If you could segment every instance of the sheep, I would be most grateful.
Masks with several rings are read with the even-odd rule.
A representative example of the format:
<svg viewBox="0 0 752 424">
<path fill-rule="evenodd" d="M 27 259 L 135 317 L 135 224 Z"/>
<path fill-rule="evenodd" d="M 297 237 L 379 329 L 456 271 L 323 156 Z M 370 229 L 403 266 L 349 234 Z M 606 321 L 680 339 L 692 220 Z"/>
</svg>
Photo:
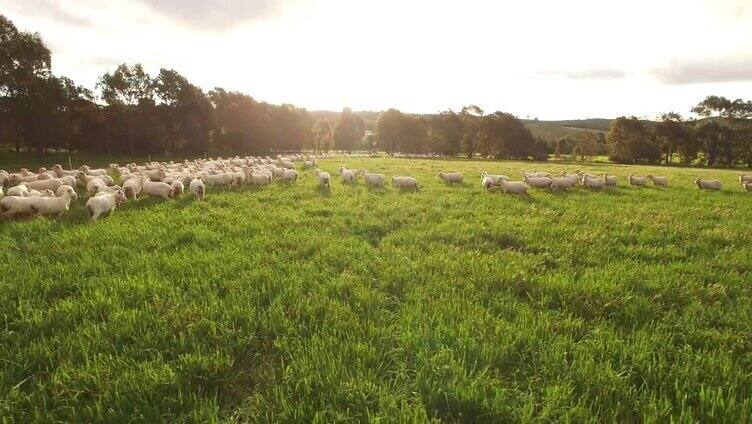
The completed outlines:
<svg viewBox="0 0 752 424">
<path fill-rule="evenodd" d="M 24 184 L 20 184 L 18 185 L 10 188 L 7 192 L 7 196 L 18 197 L 27 197 L 29 193 L 29 191 L 28 187 Z"/>
<path fill-rule="evenodd" d="M 107 170 L 105 169 L 90 169 L 87 165 L 83 165 L 79 168 L 79 172 L 80 171 L 87 175 L 92 176 L 103 176 L 107 175 Z"/>
<path fill-rule="evenodd" d="M 549 177 L 531 177 L 526 174 L 523 178 L 524 182 L 531 187 L 536 188 L 549 188 L 553 180 Z"/>
<path fill-rule="evenodd" d="M 130 180 L 139 180 L 141 179 L 141 175 L 134 173 L 130 173 L 128 174 L 122 175 L 121 178 L 123 182 Z"/>
<path fill-rule="evenodd" d="M 99 195 L 105 193 L 109 194 L 118 191 L 123 191 L 122 187 L 117 185 L 113 185 L 111 186 L 97 186 L 98 190 L 95 195 Z"/>
<path fill-rule="evenodd" d="M 4 196 L 3 188 L 1 184 L 0 185 L 0 198 L 3 198 Z"/>
<path fill-rule="evenodd" d="M 297 171 L 294 169 L 286 169 L 283 175 L 282 176 L 281 180 L 288 183 L 292 183 L 296 181 L 299 175 Z"/>
<path fill-rule="evenodd" d="M 143 191 L 150 196 L 156 197 L 160 197 L 164 199 L 171 199 L 174 195 L 174 191 L 172 187 L 168 184 L 161 182 L 152 182 L 148 176 L 144 176 L 142 181 Z"/>
<path fill-rule="evenodd" d="M 57 164 L 53 166 L 52 171 L 56 174 L 58 178 L 61 178 L 67 176 L 71 176 L 75 177 L 79 175 L 82 171 L 72 170 L 65 170 L 58 164 Z"/>
<path fill-rule="evenodd" d="M 169 185 L 172 187 L 174 194 L 175 197 L 180 196 L 182 196 L 185 187 L 183 183 L 179 180 L 175 180 Z"/>
<path fill-rule="evenodd" d="M 487 190 L 491 190 L 496 184 L 496 180 L 489 176 L 483 176 L 481 179 L 481 187 L 485 188 Z"/>
<path fill-rule="evenodd" d="M 303 163 L 303 168 L 306 169 L 311 168 L 317 165 L 317 163 L 315 159 L 311 159 L 313 160 L 305 160 Z"/>
<path fill-rule="evenodd" d="M 285 168 L 277 167 L 276 167 L 272 169 L 272 174 L 274 178 L 282 178 L 283 174 L 284 176 Z"/>
<path fill-rule="evenodd" d="M 654 186 L 667 187 L 668 187 L 668 179 L 665 177 L 654 176 L 648 173 L 647 178 L 649 179 L 653 182 Z"/>
<path fill-rule="evenodd" d="M 704 189 L 712 191 L 716 191 L 721 190 L 722 186 L 722 182 L 718 180 L 702 179 L 695 179 L 695 183 L 699 189 Z"/>
<path fill-rule="evenodd" d="M 452 183 L 462 183 L 464 178 L 462 174 L 461 173 L 453 172 L 448 173 L 440 172 L 439 171 L 438 176 L 438 177 L 447 183 L 451 184 Z"/>
<path fill-rule="evenodd" d="M 237 187 L 239 187 L 244 186 L 246 181 L 244 172 L 234 172 L 232 173 L 233 177 L 233 184 Z"/>
<path fill-rule="evenodd" d="M 202 179 L 207 186 L 232 186 L 236 181 L 232 173 L 220 173 L 218 174 L 205 175 Z"/>
<path fill-rule="evenodd" d="M 46 216 L 50 216 L 54 215 L 60 217 L 68 211 L 71 199 L 76 199 L 77 195 L 72 186 L 63 186 L 59 188 L 61 193 L 61 197 L 49 197 L 35 198 L 31 205 L 31 208 L 34 213 L 40 214 Z"/>
<path fill-rule="evenodd" d="M 315 173 L 315 174 L 318 180 L 320 186 L 326 187 L 328 189 L 332 188 L 331 187 L 331 178 L 329 173 L 316 168 Z"/>
<path fill-rule="evenodd" d="M 582 183 L 586 188 L 593 189 L 601 189 L 606 187 L 606 183 L 604 179 L 594 178 L 588 175 L 583 175 L 582 179 Z"/>
<path fill-rule="evenodd" d="M 494 180 L 494 184 L 497 186 L 501 185 L 498 183 L 503 180 L 504 181 L 509 181 L 511 180 L 508 176 L 499 174 L 500 175 L 495 175 L 489 174 L 485 171 L 481 171 L 481 178 L 488 177 L 492 178 Z"/>
<path fill-rule="evenodd" d="M 198 177 L 191 180 L 189 184 L 189 190 L 194 196 L 198 200 L 202 200 L 205 196 L 205 186 L 203 180 L 202 182 L 202 177 Z"/>
<path fill-rule="evenodd" d="M 576 180 L 572 178 L 568 177 L 553 177 L 549 186 L 549 190 L 567 189 L 576 186 Z"/>
<path fill-rule="evenodd" d="M 27 182 L 38 181 L 38 176 L 35 174 L 29 174 L 27 173 L 26 175 L 18 174 L 11 174 L 9 178 L 10 183 L 13 184 L 25 183 Z"/>
<path fill-rule="evenodd" d="M 289 161 L 282 161 L 280 164 L 281 167 L 287 169 L 294 169 L 294 165 L 293 162 Z"/>
<path fill-rule="evenodd" d="M 740 183 L 747 183 L 752 182 L 752 174 L 739 174 L 739 179 Z M 2 185 L 2 181 L 0 178 L 0 185 Z"/>
<path fill-rule="evenodd" d="M 7 171 L 4 170 L 0 170 L 0 186 L 2 186 L 9 180 L 10 176 Z"/>
<path fill-rule="evenodd" d="M 617 185 L 618 180 L 617 176 L 613 175 L 603 174 L 603 179 L 606 187 L 616 187 Z"/>
<path fill-rule="evenodd" d="M 545 177 L 550 178 L 551 174 L 547 172 L 534 172 L 536 171 L 531 172 L 527 172 L 523 170 L 522 172 L 521 170 L 522 177 L 535 178 L 543 178 Z"/>
<path fill-rule="evenodd" d="M 54 178 L 52 175 L 45 171 L 46 172 L 42 172 L 37 175 L 37 180 L 48 180 Z M 40 169 L 45 169 L 43 168 L 42 168 Z"/>
<path fill-rule="evenodd" d="M 122 187 L 125 194 L 128 199 L 134 199 L 139 196 L 142 190 L 142 179 L 129 179 L 124 182 Z"/>
<path fill-rule="evenodd" d="M 257 186 L 261 186 L 271 184 L 272 180 L 272 174 L 265 172 L 257 172 L 253 171 L 248 178 L 249 184 Z"/>
<path fill-rule="evenodd" d="M 414 177 L 406 176 L 396 176 L 391 178 L 392 186 L 404 190 L 408 189 L 417 190 L 419 189 L 418 185 L 418 181 Z"/>
<path fill-rule="evenodd" d="M 520 194 L 521 195 L 527 194 L 527 185 L 523 182 L 519 182 L 509 181 L 500 179 L 496 181 L 504 193 Z"/>
<path fill-rule="evenodd" d="M 576 182 L 574 183 L 576 184 L 581 180 L 581 176 L 579 172 L 580 171 L 576 171 L 572 173 L 566 172 L 562 172 L 560 176 L 564 178 L 569 178 Z"/>
<path fill-rule="evenodd" d="M 41 190 L 49 189 L 54 191 L 61 186 L 64 185 L 60 180 L 54 179 L 46 179 L 48 180 L 43 180 L 28 182 L 24 184 L 30 189 Z"/>
<path fill-rule="evenodd" d="M 635 176 L 631 174 L 628 177 L 629 184 L 633 186 L 637 186 L 641 187 L 646 185 L 647 183 L 647 178 L 645 177 Z"/>
<path fill-rule="evenodd" d="M 364 181 L 367 186 L 379 187 L 383 187 L 386 180 L 386 177 L 382 174 L 375 173 L 371 173 L 364 169 L 363 168 L 360 172 L 363 176 Z"/>
<path fill-rule="evenodd" d="M 116 207 L 124 204 L 127 200 L 125 193 L 121 190 L 117 190 L 112 193 L 100 193 L 95 196 L 88 199 L 86 203 L 86 207 L 92 222 L 96 222 L 99 216 L 107 213 L 111 213 Z"/>
<path fill-rule="evenodd" d="M 55 192 L 49 189 L 47 189 L 40 191 L 32 189 L 31 189 L 26 197 L 55 197 Z"/>
<path fill-rule="evenodd" d="M 344 183 L 356 184 L 357 180 L 358 171 L 348 169 L 343 166 L 340 166 L 339 171 Z"/>
<path fill-rule="evenodd" d="M 751 192 L 752 192 L 752 182 L 741 182 L 742 186 L 746 191 Z M 1 189 L 0 191 L 0 197 L 1 195 Z"/>
<path fill-rule="evenodd" d="M 33 211 L 31 207 L 36 198 L 32 197 L 12 196 L 9 195 L 0 199 L 0 213 L 4 219 L 18 215 L 31 214 Z"/>
<path fill-rule="evenodd" d="M 76 178 L 73 176 L 64 176 L 62 177 L 57 178 L 55 179 L 59 181 L 64 185 L 75 186 L 77 182 Z"/>
<path fill-rule="evenodd" d="M 106 187 L 106 184 L 98 178 L 94 178 L 87 182 L 86 187 L 86 191 L 89 196 L 93 196 L 94 195 L 98 192 L 100 187 Z"/>
<path fill-rule="evenodd" d="M 165 178 L 165 172 L 163 169 L 159 168 L 160 169 L 148 170 L 146 173 L 149 178 L 152 182 L 158 182 L 162 181 L 163 178 Z"/>
</svg>

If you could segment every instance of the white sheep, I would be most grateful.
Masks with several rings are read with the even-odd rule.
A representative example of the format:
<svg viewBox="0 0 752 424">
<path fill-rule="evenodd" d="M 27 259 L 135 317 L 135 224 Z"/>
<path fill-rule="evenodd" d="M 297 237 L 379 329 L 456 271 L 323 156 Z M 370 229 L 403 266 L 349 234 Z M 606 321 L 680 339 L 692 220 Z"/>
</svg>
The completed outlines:
<svg viewBox="0 0 752 424">
<path fill-rule="evenodd" d="M 175 197 L 182 196 L 185 187 L 183 183 L 179 180 L 175 180 L 169 185 L 172 187 L 174 194 Z"/>
<path fill-rule="evenodd" d="M 368 186 L 379 187 L 383 187 L 386 180 L 385 175 L 377 173 L 371 173 L 364 169 L 359 172 L 363 175 L 364 182 Z"/>
<path fill-rule="evenodd" d="M 36 198 L 32 197 L 11 196 L 7 196 L 0 199 L 0 214 L 4 218 L 8 218 L 17 215 L 27 215 L 32 213 L 33 211 L 31 207 Z"/>
<path fill-rule="evenodd" d="M 648 173 L 647 178 L 649 179 L 653 182 L 654 186 L 667 187 L 668 187 L 668 181 L 667 177 L 654 176 Z"/>
<path fill-rule="evenodd" d="M 491 174 L 489 174 L 485 171 L 481 171 L 481 180 L 485 177 L 489 177 L 493 179 L 496 186 L 500 186 L 500 181 L 509 181 L 511 180 L 508 176 L 499 174 L 495 175 Z"/>
<path fill-rule="evenodd" d="M 499 179 L 497 183 L 504 193 L 518 194 L 522 195 L 527 193 L 527 187 L 525 182 L 520 182 L 510 181 Z"/>
<path fill-rule="evenodd" d="M 24 184 L 19 184 L 19 185 L 9 188 L 7 192 L 7 196 L 18 197 L 27 197 L 29 193 L 29 191 L 28 187 Z"/>
<path fill-rule="evenodd" d="M 35 198 L 31 206 L 33 212 L 46 216 L 55 216 L 60 217 L 68 211 L 71 199 L 76 199 L 77 195 L 72 186 L 62 186 L 58 189 L 61 193 L 61 197 L 47 197 Z"/>
<path fill-rule="evenodd" d="M 487 190 L 491 190 L 496 184 L 496 180 L 495 180 L 490 176 L 482 176 L 481 181 L 481 187 L 482 187 Z"/>
<path fill-rule="evenodd" d="M 552 180 L 550 177 L 531 177 L 526 174 L 523 178 L 524 182 L 531 187 L 536 188 L 546 188 L 550 187 Z"/>
<path fill-rule="evenodd" d="M 9 180 L 10 176 L 7 171 L 4 170 L 0 170 L 0 186 L 2 186 Z"/>
<path fill-rule="evenodd" d="M 127 200 L 123 191 L 121 190 L 117 190 L 111 193 L 99 193 L 95 196 L 88 199 L 86 203 L 86 208 L 92 221 L 96 222 L 98 217 L 104 214 L 112 212 L 116 207 L 124 204 Z"/>
<path fill-rule="evenodd" d="M 406 176 L 396 176 L 391 178 L 392 186 L 404 190 L 408 189 L 417 190 L 419 189 L 418 185 L 418 181 L 414 177 Z"/>
<path fill-rule="evenodd" d="M 253 171 L 247 179 L 249 184 L 257 186 L 262 186 L 266 185 L 271 184 L 272 180 L 272 174 L 265 172 L 261 172 Z"/>
<path fill-rule="evenodd" d="M 165 172 L 163 169 L 159 168 L 158 169 L 148 170 L 146 172 L 147 175 L 152 182 L 158 182 L 162 181 L 165 176 Z"/>
<path fill-rule="evenodd" d="M 201 176 L 196 178 L 192 179 L 189 185 L 189 190 L 194 196 L 198 200 L 203 200 L 205 196 L 205 185 L 203 181 Z"/>
<path fill-rule="evenodd" d="M 234 177 L 233 173 L 229 173 L 225 172 L 225 173 L 212 174 L 203 176 L 202 180 L 204 181 L 205 185 L 212 187 L 213 186 L 232 186 L 236 181 Z"/>
<path fill-rule="evenodd" d="M 439 172 L 437 176 L 445 182 L 450 184 L 455 183 L 462 183 L 464 178 L 462 174 L 461 173 L 453 172 L 446 173 L 444 172 Z"/>
<path fill-rule="evenodd" d="M 579 171 L 575 171 L 573 172 L 562 172 L 560 177 L 569 178 L 576 182 L 574 183 L 577 184 L 581 179 L 581 175 Z"/>
<path fill-rule="evenodd" d="M 129 179 L 124 182 L 122 187 L 125 194 L 128 199 L 133 199 L 137 198 L 140 194 L 143 188 L 141 179 Z"/>
<path fill-rule="evenodd" d="M 172 187 L 168 184 L 161 182 L 152 182 L 149 177 L 144 177 L 142 181 L 143 191 L 150 196 L 155 197 L 160 197 L 164 199 L 171 199 L 174 195 L 174 191 Z"/>
<path fill-rule="evenodd" d="M 281 179 L 283 181 L 289 183 L 295 182 L 298 178 L 299 174 L 298 173 L 295 169 L 286 169 Z"/>
<path fill-rule="evenodd" d="M 356 184 L 357 180 L 358 171 L 354 170 L 348 169 L 341 165 L 339 169 L 339 172 L 342 177 L 344 183 Z"/>
<path fill-rule="evenodd" d="M 699 189 L 704 189 L 708 190 L 715 191 L 721 190 L 722 186 L 722 182 L 718 180 L 704 179 L 695 179 L 695 183 Z"/>
<path fill-rule="evenodd" d="M 546 177 L 550 178 L 551 174 L 547 172 L 534 172 L 536 171 L 531 172 L 527 172 L 523 170 L 521 173 L 522 177 L 534 178 L 542 178 Z"/>
<path fill-rule="evenodd" d="M 94 179 L 89 180 L 86 185 L 86 191 L 89 196 L 93 196 L 94 195 L 98 192 L 100 187 L 107 187 L 107 185 L 101 180 L 97 178 L 92 178 Z"/>
<path fill-rule="evenodd" d="M 549 186 L 549 190 L 568 189 L 576 186 L 576 180 L 572 178 L 568 177 L 551 177 L 551 183 Z"/>
<path fill-rule="evenodd" d="M 107 175 L 107 170 L 103 169 L 91 169 L 86 165 L 84 165 L 79 168 L 79 172 L 80 171 L 87 175 L 92 176 L 103 176 Z"/>
<path fill-rule="evenodd" d="M 55 192 L 49 189 L 47 189 L 40 191 L 32 189 L 30 189 L 28 195 L 25 197 L 55 197 Z"/>
<path fill-rule="evenodd" d="M 53 166 L 52 170 L 59 178 L 67 176 L 71 176 L 75 177 L 79 175 L 82 171 L 72 170 L 65 170 L 58 164 L 57 164 Z"/>
<path fill-rule="evenodd" d="M 318 180 L 320 186 L 322 186 L 327 188 L 331 188 L 331 178 L 329 173 L 325 171 L 319 170 L 321 169 L 315 169 L 315 174 Z"/>
<path fill-rule="evenodd" d="M 56 179 L 46 179 L 48 180 L 43 180 L 28 182 L 24 184 L 30 189 L 39 190 L 43 190 L 47 189 L 55 191 L 61 186 L 64 185 L 60 180 Z"/>
<path fill-rule="evenodd" d="M 752 181 L 748 182 L 747 183 L 746 181 L 741 183 L 743 188 L 747 191 L 750 192 L 752 192 Z"/>
<path fill-rule="evenodd" d="M 113 193 L 119 190 L 124 191 L 122 187 L 117 185 L 113 185 L 111 186 L 99 186 L 97 191 L 96 194 L 97 195 L 104 193 Z"/>
<path fill-rule="evenodd" d="M 598 178 L 594 178 L 588 175 L 583 175 L 582 179 L 582 183 L 586 188 L 593 189 L 601 189 L 605 187 L 606 183 L 604 179 Z"/>
<path fill-rule="evenodd" d="M 613 175 L 603 174 L 603 176 L 604 182 L 606 187 L 616 187 L 617 185 L 618 180 L 617 176 Z"/>
<path fill-rule="evenodd" d="M 628 177 L 629 184 L 633 186 L 637 186 L 641 187 L 646 185 L 647 183 L 647 179 L 648 178 L 644 177 L 637 176 L 630 174 Z"/>
<path fill-rule="evenodd" d="M 739 174 L 739 179 L 740 183 L 748 183 L 752 182 L 752 174 Z M 0 185 L 2 185 L 2 181 L 0 178 Z"/>
</svg>

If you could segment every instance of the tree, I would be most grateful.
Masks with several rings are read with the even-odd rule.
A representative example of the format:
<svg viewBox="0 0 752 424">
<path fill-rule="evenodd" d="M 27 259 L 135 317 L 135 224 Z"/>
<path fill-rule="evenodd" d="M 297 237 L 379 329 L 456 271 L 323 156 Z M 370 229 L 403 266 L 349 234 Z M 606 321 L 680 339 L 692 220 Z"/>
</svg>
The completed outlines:
<svg viewBox="0 0 752 424">
<path fill-rule="evenodd" d="M 428 127 L 428 137 L 430 145 L 432 151 L 447 156 L 455 156 L 461 151 L 463 138 L 465 131 L 464 123 L 460 115 L 450 110 L 439 114 L 429 118 Z"/>
<path fill-rule="evenodd" d="M 475 105 L 470 105 L 462 108 L 460 114 L 465 130 L 462 141 L 462 151 L 471 159 L 474 155 L 478 147 L 480 133 L 481 119 L 485 112 L 479 107 Z"/>
<path fill-rule="evenodd" d="M 598 140 L 595 134 L 589 131 L 581 131 L 575 135 L 574 143 L 573 154 L 579 156 L 581 161 L 592 158 L 598 154 Z"/>
<path fill-rule="evenodd" d="M 682 162 L 689 163 L 696 155 L 696 149 L 693 154 L 690 145 L 693 144 L 691 132 L 684 123 L 682 117 L 677 113 L 671 112 L 661 115 L 660 120 L 653 128 L 653 136 L 657 142 L 665 163 L 670 165 L 672 156 L 676 153 L 682 151 Z"/>
<path fill-rule="evenodd" d="M 336 125 L 333 134 L 333 138 L 334 144 L 339 150 L 352 151 L 356 145 L 363 137 L 365 130 L 365 125 L 362 119 L 351 111 L 349 108 L 344 108 L 339 120 Z"/>
<path fill-rule="evenodd" d="M 556 157 L 564 156 L 573 154 L 575 144 L 575 140 L 570 136 L 566 136 L 558 139 L 554 144 L 554 151 Z"/>
<path fill-rule="evenodd" d="M 396 152 L 400 148 L 403 126 L 404 115 L 398 110 L 394 109 L 390 109 L 379 115 L 376 126 L 376 143 L 379 148 L 390 154 Z"/>
<path fill-rule="evenodd" d="M 497 112 L 481 117 L 478 135 L 478 150 L 485 156 L 490 156 L 497 158 L 530 159 L 528 158 L 544 159 L 548 149 L 544 142 L 536 140 L 520 120 L 510 114 L 497 111 Z"/>
<path fill-rule="evenodd" d="M 167 144 L 173 152 L 187 152 L 195 154 L 206 150 L 208 143 L 211 106 L 207 97 L 201 89 L 192 84 L 175 70 L 160 69 L 158 76 L 153 80 L 153 88 L 157 99 L 161 101 L 160 110 L 167 133 Z"/>
<path fill-rule="evenodd" d="M 723 125 L 716 121 L 705 120 L 698 123 L 696 127 L 695 132 L 703 154 L 703 159 L 708 166 L 730 166 L 735 162 L 736 151 L 734 132 L 730 127 Z"/>
<path fill-rule="evenodd" d="M 314 124 L 312 131 L 313 148 L 317 151 L 329 151 L 333 144 L 333 134 L 330 122 L 325 119 L 321 119 Z"/>
<path fill-rule="evenodd" d="M 629 163 L 642 162 L 653 163 L 658 161 L 660 157 L 660 152 L 657 147 L 652 141 L 643 124 L 635 117 L 620 117 L 613 121 L 610 131 L 607 138 L 609 147 L 609 156 L 612 161 L 620 163 Z"/>
</svg>

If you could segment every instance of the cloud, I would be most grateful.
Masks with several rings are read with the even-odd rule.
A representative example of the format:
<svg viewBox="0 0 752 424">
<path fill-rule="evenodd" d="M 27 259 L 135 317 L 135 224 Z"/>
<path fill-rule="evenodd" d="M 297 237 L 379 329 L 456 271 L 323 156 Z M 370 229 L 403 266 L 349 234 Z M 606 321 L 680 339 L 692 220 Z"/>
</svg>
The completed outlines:
<svg viewBox="0 0 752 424">
<path fill-rule="evenodd" d="M 664 65 L 651 70 L 651 74 L 661 82 L 668 85 L 680 85 L 702 83 L 712 83 L 742 81 L 752 81 L 752 55 L 748 54 L 744 56 L 729 56 L 712 58 L 673 59 Z"/>
<path fill-rule="evenodd" d="M 610 68 L 594 68 L 590 69 L 555 70 L 542 72 L 541 75 L 548 76 L 557 76 L 575 80 L 614 80 L 624 78 L 627 74 L 622 70 Z"/>
<path fill-rule="evenodd" d="M 19 13 L 34 16 L 44 16 L 61 23 L 76 27 L 91 28 L 97 26 L 92 20 L 66 9 L 63 5 L 66 3 L 55 0 L 9 0 L 8 7 L 13 10 Z"/>
<path fill-rule="evenodd" d="M 259 20 L 273 16 L 280 11 L 282 2 L 271 0 L 217 0 L 213 1 L 199 0 L 138 0 L 143 4 L 158 13 L 181 24 L 197 29 L 211 31 L 221 31 L 249 21 Z"/>
</svg>

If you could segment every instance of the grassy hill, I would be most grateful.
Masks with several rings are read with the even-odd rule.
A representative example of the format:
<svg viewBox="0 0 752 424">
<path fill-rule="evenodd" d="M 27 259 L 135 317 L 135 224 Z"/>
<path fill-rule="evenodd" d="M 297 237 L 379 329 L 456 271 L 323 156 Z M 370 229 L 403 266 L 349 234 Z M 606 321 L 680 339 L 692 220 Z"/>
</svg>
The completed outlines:
<svg viewBox="0 0 752 424">
<path fill-rule="evenodd" d="M 319 167 L 334 174 L 338 165 L 418 178 L 422 188 L 416 193 L 344 185 L 336 177 L 329 192 L 317 189 L 313 169 L 303 171 L 297 184 L 230 190 L 208 189 L 206 201 L 144 199 L 130 202 L 95 224 L 87 223 L 82 198 L 62 220 L 40 218 L 0 223 L 0 313 L 4 320 L 0 340 L 0 414 L 7 422 L 300 422 L 745 422 L 752 414 L 752 366 L 750 362 L 752 246 L 750 194 L 739 189 L 734 171 L 635 166 L 451 160 L 359 159 L 336 158 L 320 161 Z M 577 188 L 567 192 L 534 191 L 522 197 L 481 190 L 478 179 L 482 169 L 519 178 L 521 168 L 545 171 L 579 170 L 619 175 L 620 187 L 600 192 Z M 669 189 L 624 187 L 629 173 L 667 175 Z M 701 192 L 692 185 L 695 177 L 718 178 L 727 186 L 720 193 Z M 450 187 L 437 179 L 437 172 L 451 169 L 465 173 L 466 183 Z"/>
</svg>

